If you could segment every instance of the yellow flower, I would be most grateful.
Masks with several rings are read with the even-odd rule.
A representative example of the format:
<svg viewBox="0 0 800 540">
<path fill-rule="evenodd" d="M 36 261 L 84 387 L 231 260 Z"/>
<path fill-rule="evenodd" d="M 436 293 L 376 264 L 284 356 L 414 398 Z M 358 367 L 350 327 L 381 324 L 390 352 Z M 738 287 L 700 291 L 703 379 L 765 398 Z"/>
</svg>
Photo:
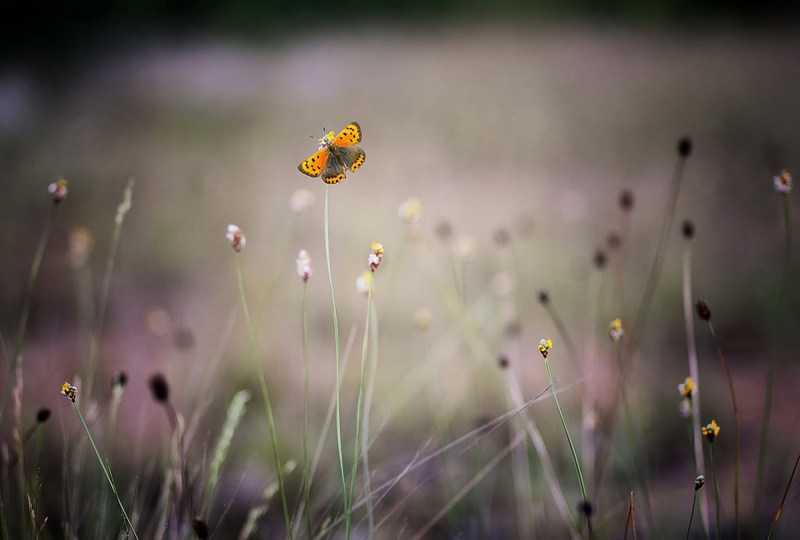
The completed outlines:
<svg viewBox="0 0 800 540">
<path fill-rule="evenodd" d="M 692 377 L 687 377 L 684 382 L 678 385 L 678 389 L 681 395 L 690 399 L 691 399 L 693 392 L 696 388 L 694 383 Z"/>
<path fill-rule="evenodd" d="M 62 385 L 61 391 L 62 395 L 70 399 L 74 404 L 76 400 L 77 388 L 65 381 Z"/>
<path fill-rule="evenodd" d="M 372 275 L 370 271 L 365 271 L 356 279 L 356 287 L 358 291 L 368 297 L 370 291 L 372 280 Z"/>
<path fill-rule="evenodd" d="M 371 271 L 374 272 L 379 266 L 383 256 L 384 250 L 382 244 L 377 242 L 373 242 L 371 247 L 371 251 L 368 257 L 368 264 Z"/>
<path fill-rule="evenodd" d="M 553 347 L 553 343 L 551 339 L 542 338 L 540 341 L 538 348 L 543 357 L 546 358 L 548 354 L 550 349 Z"/>
<path fill-rule="evenodd" d="M 712 420 L 711 423 L 706 426 L 701 427 L 702 435 L 706 437 L 710 441 L 708 442 L 713 442 L 716 437 L 719 433 L 720 427 L 715 420 Z"/>
<path fill-rule="evenodd" d="M 398 214 L 403 221 L 407 223 L 415 223 L 419 220 L 422 210 L 421 203 L 419 199 L 415 197 L 411 197 L 400 205 L 398 209 Z"/>
<path fill-rule="evenodd" d="M 613 341 L 618 342 L 624 334 L 624 332 L 620 318 L 616 318 L 610 323 L 609 328 L 609 335 Z"/>
</svg>

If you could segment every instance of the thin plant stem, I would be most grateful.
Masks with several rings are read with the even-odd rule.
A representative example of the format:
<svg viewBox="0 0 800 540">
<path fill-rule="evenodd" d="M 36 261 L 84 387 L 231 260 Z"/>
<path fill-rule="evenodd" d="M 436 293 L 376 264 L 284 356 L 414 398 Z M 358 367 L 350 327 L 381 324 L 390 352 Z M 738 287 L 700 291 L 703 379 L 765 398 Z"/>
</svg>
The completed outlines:
<svg viewBox="0 0 800 540">
<path fill-rule="evenodd" d="M 9 385 L 16 371 L 25 337 L 30 310 L 31 298 L 41 266 L 59 203 L 53 202 L 46 220 L 44 229 L 35 253 L 29 276 L 20 318 L 19 326 L 9 366 L 2 393 L 2 406 L 0 406 L 0 427 L 2 426 L 9 395 Z"/>
<path fill-rule="evenodd" d="M 312 525 L 310 507 L 310 489 L 311 481 L 309 472 L 310 464 L 308 444 L 309 376 L 308 339 L 307 314 L 307 281 L 304 280 L 302 298 L 302 353 L 304 370 L 303 373 L 303 441 L 302 445 L 303 457 L 303 471 L 304 487 L 303 494 L 304 506 L 306 513 L 305 519 L 308 538 L 313 538 L 312 531 Z"/>
<path fill-rule="evenodd" d="M 672 177 L 668 201 L 653 263 L 641 302 L 637 310 L 633 328 L 626 347 L 626 356 L 633 365 L 635 351 L 644 329 L 656 286 L 662 267 L 667 245 L 675 215 L 679 192 L 687 157 L 679 155 Z"/>
<path fill-rule="evenodd" d="M 90 340 L 87 362 L 85 391 L 86 395 L 90 395 L 96 370 L 100 339 L 104 325 L 104 321 L 112 276 L 123 223 L 127 214 L 131 207 L 132 192 L 135 181 L 130 179 L 124 191 L 122 202 L 117 207 L 112 234 L 112 238 L 103 279 L 98 307 L 98 311 L 93 334 Z"/>
<path fill-rule="evenodd" d="M 727 361 L 723 353 L 715 332 L 712 322 L 709 319 L 708 324 L 709 330 L 714 341 L 718 354 L 723 366 L 726 376 L 731 398 L 734 426 L 735 461 L 734 464 L 734 503 L 735 521 L 736 537 L 740 538 L 739 505 L 739 486 L 740 464 L 740 444 L 739 421 L 739 414 L 734 386 L 729 366 Z"/>
<path fill-rule="evenodd" d="M 780 503 L 773 520 L 767 539 L 768 540 L 771 538 L 775 528 L 778 520 L 781 514 L 790 488 L 792 484 L 797 470 L 800 463 L 800 453 L 799 453 L 794 465 L 789 479 Z"/>
<path fill-rule="evenodd" d="M 719 540 L 720 536 L 720 502 L 718 478 L 716 473 L 713 449 L 713 442 L 709 446 L 709 458 L 713 479 L 715 502 L 716 507 L 715 512 L 715 519 L 716 523 L 715 528 L 715 538 Z"/>
<path fill-rule="evenodd" d="M 701 389 L 694 323 L 694 312 L 692 302 L 691 243 L 687 241 L 684 246 L 682 270 L 682 298 L 687 341 L 687 350 L 690 376 L 695 384 L 691 396 L 691 416 L 692 425 L 691 434 L 694 454 L 695 476 L 704 474 L 705 466 L 701 439 L 697 435 L 701 430 L 700 421 L 701 415 L 700 404 L 701 406 L 700 393 Z M 709 514 L 707 493 L 705 490 L 700 496 L 700 515 L 705 533 L 709 530 Z"/>
<path fill-rule="evenodd" d="M 691 529 L 694 514 L 697 500 L 697 490 L 695 490 L 693 494 L 693 499 L 692 506 L 689 519 L 685 536 L 685 540 L 688 540 Z"/>
<path fill-rule="evenodd" d="M 369 457 L 369 434 L 372 402 L 376 380 L 379 346 L 378 319 L 376 310 L 373 305 L 371 313 L 370 324 L 369 328 L 371 336 L 369 376 L 365 391 L 362 425 L 362 460 L 365 473 L 364 482 L 367 511 L 367 516 L 370 534 L 374 532 L 374 505 L 373 501 Z"/>
<path fill-rule="evenodd" d="M 331 266 L 329 224 L 329 197 L 330 185 L 326 185 L 324 212 L 324 236 L 327 267 L 330 289 L 332 308 L 336 376 L 335 391 L 335 410 L 338 456 L 342 489 L 342 497 L 345 527 L 345 536 L 348 540 L 350 536 L 351 514 L 351 506 L 349 498 L 345 474 L 343 454 L 341 418 L 341 395 L 340 390 L 341 378 L 339 346 L 339 329 Z"/>
<path fill-rule="evenodd" d="M 244 286 L 240 252 L 236 252 L 237 282 L 244 315 L 248 331 L 252 355 L 256 366 L 268 421 L 272 446 L 273 456 L 281 499 L 286 530 L 286 536 L 292 538 L 292 528 L 284 486 L 283 471 L 279 454 L 276 429 L 272 407 L 261 362 L 258 357 L 255 334 L 250 317 Z"/>
<path fill-rule="evenodd" d="M 366 370 L 366 363 L 369 346 L 369 330 L 372 306 L 372 297 L 374 289 L 374 274 L 371 274 L 370 287 L 368 292 L 366 317 L 362 347 L 360 378 L 358 394 L 357 398 L 355 432 L 353 439 L 353 456 L 350 479 L 350 483 L 349 500 L 353 500 L 354 494 L 354 490 L 360 453 L 359 449 L 361 433 L 362 411 L 364 399 L 365 378 Z M 372 504 L 369 495 L 367 497 L 367 506 L 371 513 Z M 360 449 L 366 454 L 367 450 L 366 445 Z M 368 469 L 364 474 L 369 475 Z M 371 525 L 373 520 L 370 518 Z"/>
<path fill-rule="evenodd" d="M 777 342 L 782 306 L 790 270 L 791 260 L 792 231 L 791 220 L 791 205 L 787 194 L 782 194 L 784 206 L 785 241 L 783 267 L 775 301 L 772 312 L 772 334 L 770 344 L 770 352 L 767 365 L 763 414 L 761 424 L 761 429 L 756 478 L 754 493 L 753 518 L 753 527 L 757 523 L 760 510 L 760 498 L 764 474 L 765 458 L 770 430 L 770 422 L 775 361 L 777 353 Z"/>
<path fill-rule="evenodd" d="M 582 501 L 588 502 L 587 494 L 584 479 L 581 470 L 579 459 L 563 415 L 557 396 L 555 389 L 555 385 L 547 356 L 544 356 L 544 362 L 552 394 L 558 411 L 559 417 L 567 439 L 576 473 L 582 497 Z"/>
<path fill-rule="evenodd" d="M 124 519 L 127 528 L 137 540 L 139 538 L 134 528 L 120 499 L 114 482 L 97 448 L 83 417 L 76 403 L 73 400 L 72 404 L 79 418 L 99 463 L 114 495 Z"/>
<path fill-rule="evenodd" d="M 636 471 L 645 501 L 645 509 L 647 516 L 648 523 L 651 528 L 655 527 L 652 510 L 650 503 L 649 491 L 644 470 L 640 458 L 640 453 L 629 402 L 627 391 L 627 384 L 625 380 L 623 353 L 618 340 L 614 341 L 620 375 L 620 386 L 621 398 L 631 452 Z"/>
</svg>

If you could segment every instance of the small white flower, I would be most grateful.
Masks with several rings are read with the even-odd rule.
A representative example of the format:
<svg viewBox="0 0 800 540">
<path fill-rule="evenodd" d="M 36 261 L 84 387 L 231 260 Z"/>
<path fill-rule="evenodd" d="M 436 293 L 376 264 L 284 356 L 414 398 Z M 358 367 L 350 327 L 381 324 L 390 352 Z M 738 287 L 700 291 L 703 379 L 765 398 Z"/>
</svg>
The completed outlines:
<svg viewBox="0 0 800 540">
<path fill-rule="evenodd" d="M 781 193 L 789 193 L 792 188 L 792 178 L 790 172 L 783 170 L 777 175 L 773 179 L 775 190 Z"/>
<path fill-rule="evenodd" d="M 241 230 L 237 225 L 233 224 L 229 224 L 227 230 L 227 234 L 226 236 L 235 251 L 240 252 L 244 249 L 246 243 L 246 239 Z"/>
<path fill-rule="evenodd" d="M 369 295 L 370 290 L 372 281 L 372 275 L 370 271 L 365 271 L 356 279 L 356 285 L 357 291 L 365 295 Z"/>
<path fill-rule="evenodd" d="M 476 243 L 473 237 L 466 235 L 457 238 L 454 243 L 453 250 L 455 257 L 462 262 L 470 261 L 474 256 L 476 248 Z"/>
<path fill-rule="evenodd" d="M 309 255 L 306 250 L 300 250 L 296 261 L 297 273 L 305 283 L 309 278 L 313 273 L 313 269 L 311 263 L 311 259 Z"/>
<path fill-rule="evenodd" d="M 48 186 L 48 191 L 51 193 L 54 203 L 59 203 L 66 198 L 68 190 L 67 188 L 68 182 L 62 177 L 57 180 L 56 182 L 52 183 Z"/>
<path fill-rule="evenodd" d="M 314 202 L 315 198 L 313 192 L 308 189 L 297 189 L 292 195 L 290 201 L 290 207 L 294 212 L 301 213 L 310 207 Z"/>
<path fill-rule="evenodd" d="M 400 204 L 398 208 L 398 214 L 402 221 L 409 223 L 416 223 L 420 219 L 422 208 L 420 200 L 416 197 L 412 197 Z"/>
</svg>

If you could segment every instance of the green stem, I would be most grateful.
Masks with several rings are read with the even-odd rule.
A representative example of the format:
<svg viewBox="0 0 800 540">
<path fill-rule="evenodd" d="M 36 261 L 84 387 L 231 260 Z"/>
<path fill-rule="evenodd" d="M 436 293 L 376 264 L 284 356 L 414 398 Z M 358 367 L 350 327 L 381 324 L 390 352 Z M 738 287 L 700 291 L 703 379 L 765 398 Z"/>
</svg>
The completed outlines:
<svg viewBox="0 0 800 540">
<path fill-rule="evenodd" d="M 768 437 L 770 430 L 770 422 L 775 359 L 777 352 L 777 339 L 783 300 L 790 269 L 791 257 L 791 207 L 788 194 L 783 193 L 784 204 L 785 242 L 783 267 L 772 315 L 772 333 L 770 345 L 770 352 L 767 367 L 765 390 L 765 399 L 761 424 L 761 429 L 754 497 L 753 516 L 752 520 L 754 527 L 757 522 L 760 509 L 760 500 L 764 471 L 766 450 L 768 446 Z"/>
<path fill-rule="evenodd" d="M 697 490 L 695 489 L 693 496 L 693 501 L 689 520 L 685 536 L 685 540 L 688 540 L 693 520 L 697 499 Z"/>
<path fill-rule="evenodd" d="M 136 539 L 138 540 L 138 536 L 119 497 L 117 490 L 110 474 L 102 458 L 101 457 L 83 417 L 76 403 L 73 400 L 72 404 L 79 418 L 98 461 L 114 495 L 124 519 L 126 526 Z"/>
<path fill-rule="evenodd" d="M 577 454 L 563 415 L 557 396 L 555 389 L 554 382 L 547 357 L 545 355 L 544 361 L 551 390 L 568 443 L 573 461 L 579 484 L 583 503 L 588 501 L 586 489 Z"/>
<path fill-rule="evenodd" d="M 303 382 L 303 459 L 304 491 L 303 495 L 304 499 L 304 506 L 306 514 L 306 524 L 308 539 L 313 538 L 310 508 L 310 463 L 308 449 L 308 419 L 309 397 L 309 370 L 308 347 L 307 308 L 307 281 L 304 280 L 302 298 L 302 352 L 304 369 Z"/>
<path fill-rule="evenodd" d="M 240 253 L 237 251 L 236 258 L 237 279 L 239 292 L 250 341 L 250 347 L 257 370 L 262 395 L 269 426 L 272 445 L 272 449 L 281 499 L 286 530 L 286 537 L 292 538 L 292 529 L 287 500 L 285 493 L 282 464 L 280 459 L 277 438 L 277 433 L 270 399 L 262 365 L 258 357 L 256 340 L 249 313 L 244 286 Z"/>
<path fill-rule="evenodd" d="M 716 522 L 715 529 L 715 536 L 717 540 L 720 538 L 720 505 L 719 486 L 715 466 L 713 450 L 713 442 L 709 446 L 709 459 L 713 478 L 715 501 L 716 508 L 715 511 L 715 518 Z"/>
<path fill-rule="evenodd" d="M 640 454 L 627 393 L 627 384 L 625 380 L 624 365 L 621 348 L 618 341 L 614 341 L 620 374 L 620 389 L 623 408 L 628 436 L 635 468 L 644 497 L 645 501 L 645 510 L 647 514 L 648 523 L 652 530 L 655 530 L 655 526 L 650 500 L 648 487 L 644 470 L 640 460 Z"/>
<path fill-rule="evenodd" d="M 100 338 L 103 330 L 105 313 L 109 294 L 114 265 L 123 223 L 127 214 L 131 207 L 132 191 L 135 181 L 131 179 L 126 186 L 123 196 L 123 200 L 117 208 L 111 243 L 101 290 L 101 294 L 98 307 L 98 313 L 92 338 L 89 345 L 89 353 L 87 361 L 86 380 L 83 391 L 90 396 L 96 369 Z"/>
<path fill-rule="evenodd" d="M 326 185 L 324 212 L 324 236 L 326 257 L 332 307 L 335 353 L 336 382 L 335 387 L 335 406 L 338 457 L 343 492 L 342 493 L 345 528 L 345 537 L 349 540 L 350 536 L 351 516 L 351 505 L 349 500 L 344 466 L 343 453 L 341 419 L 341 404 L 340 385 L 341 381 L 339 345 L 339 329 L 331 267 L 329 227 L 329 197 L 330 185 Z"/>
<path fill-rule="evenodd" d="M 0 427 L 2 426 L 8 398 L 10 381 L 14 378 L 24 341 L 30 309 L 31 298 L 52 228 L 56 211 L 59 204 L 54 202 L 51 206 L 50 212 L 45 222 L 45 227 L 35 253 L 29 276 L 17 334 L 9 365 L 8 374 L 3 385 L 2 398 L 2 405 L 0 409 Z"/>
</svg>

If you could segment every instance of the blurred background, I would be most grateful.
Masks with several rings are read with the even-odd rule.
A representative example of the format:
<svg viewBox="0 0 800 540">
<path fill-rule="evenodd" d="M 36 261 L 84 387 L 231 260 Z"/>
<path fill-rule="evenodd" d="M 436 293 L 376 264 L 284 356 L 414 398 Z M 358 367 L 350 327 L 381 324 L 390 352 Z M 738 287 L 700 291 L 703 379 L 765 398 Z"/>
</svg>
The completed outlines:
<svg viewBox="0 0 800 540">
<path fill-rule="evenodd" d="M 606 334 L 610 319 L 632 320 L 641 299 L 663 221 L 679 137 L 690 136 L 695 144 L 683 178 L 673 231 L 633 377 L 641 402 L 637 413 L 643 429 L 654 478 L 667 499 L 676 487 L 673 470 L 693 479 L 689 447 L 667 442 L 686 435 L 675 388 L 688 374 L 681 294 L 682 220 L 691 218 L 698 232 L 691 242 L 694 294 L 711 302 L 716 328 L 731 362 L 742 403 L 746 483 L 750 483 L 785 235 L 783 204 L 771 181 L 781 169 L 797 172 L 800 137 L 798 3 L 780 0 L 761 2 L 632 1 L 374 2 L 307 3 L 234 1 L 224 2 L 9 2 L 0 27 L 0 253 L 4 382 L 33 255 L 49 211 L 48 185 L 62 175 L 69 181 L 69 198 L 60 206 L 32 302 L 24 353 L 23 421 L 44 405 L 56 414 L 46 437 L 54 453 L 44 472 L 58 479 L 62 441 L 76 434 L 74 416 L 57 392 L 62 382 L 82 375 L 81 282 L 98 298 L 118 203 L 130 178 L 135 180 L 132 208 L 122 229 L 105 319 L 94 399 L 103 408 L 113 374 L 123 369 L 130 378 L 119 431 L 137 451 L 117 458 L 134 469 L 166 452 L 168 424 L 148 395 L 147 377 L 161 371 L 172 384 L 172 401 L 183 415 L 202 410 L 198 442 L 216 434 L 231 394 L 245 386 L 254 391 L 248 434 L 235 442 L 230 477 L 268 478 L 267 440 L 247 352 L 247 336 L 238 305 L 234 255 L 224 236 L 228 223 L 238 224 L 248 239 L 242 258 L 248 295 L 261 318 L 259 350 L 273 387 L 280 432 L 297 426 L 302 375 L 300 329 L 302 284 L 293 270 L 298 249 L 309 250 L 316 271 L 307 288 L 315 423 L 324 416 L 333 382 L 331 315 L 323 245 L 324 184 L 296 171 L 324 133 L 356 120 L 362 127 L 366 164 L 330 190 L 331 255 L 343 343 L 352 331 L 356 344 L 345 383 L 355 385 L 366 301 L 354 286 L 372 241 L 382 241 L 387 255 L 377 277 L 375 299 L 381 331 L 375 423 L 384 422 L 374 451 L 396 461 L 420 448 L 440 418 L 450 428 L 449 439 L 511 408 L 498 387 L 497 357 L 508 357 L 527 394 L 534 395 L 547 385 L 536 348 L 541 337 L 561 337 L 537 295 L 545 289 L 582 353 L 567 360 L 559 374 L 564 384 L 580 385 L 584 355 L 603 359 L 591 376 L 610 392 L 617 372 Z M 784 294 L 777 353 L 779 370 L 774 419 L 780 465 L 770 479 L 770 505 L 788 476 L 800 426 L 792 398 L 798 374 L 798 286 L 791 282 Z M 730 414 L 723 374 L 706 329 L 698 326 L 701 367 L 711 390 L 703 407 L 729 430 Z M 86 265 L 73 269 L 68 254 L 75 227 L 85 227 L 93 245 Z M 542 406 L 566 479 L 571 473 L 550 402 Z M 237 485 L 220 498 L 248 507 L 261 488 Z M 412 196 L 420 199 L 423 214 L 415 224 L 403 223 L 397 208 Z M 289 206 L 297 189 L 310 189 L 316 202 L 300 213 Z M 635 202 L 629 216 L 618 208 L 621 191 L 630 190 Z M 604 272 L 592 267 L 598 249 L 610 260 Z M 432 316 L 426 331 L 414 320 L 422 308 Z M 285 437 L 286 455 L 297 456 L 298 439 Z M 475 319 L 469 332 L 460 325 L 462 307 Z M 579 398 L 572 394 L 572 422 L 579 429 Z M 607 243 L 612 234 L 623 235 L 619 249 Z"/>
</svg>

